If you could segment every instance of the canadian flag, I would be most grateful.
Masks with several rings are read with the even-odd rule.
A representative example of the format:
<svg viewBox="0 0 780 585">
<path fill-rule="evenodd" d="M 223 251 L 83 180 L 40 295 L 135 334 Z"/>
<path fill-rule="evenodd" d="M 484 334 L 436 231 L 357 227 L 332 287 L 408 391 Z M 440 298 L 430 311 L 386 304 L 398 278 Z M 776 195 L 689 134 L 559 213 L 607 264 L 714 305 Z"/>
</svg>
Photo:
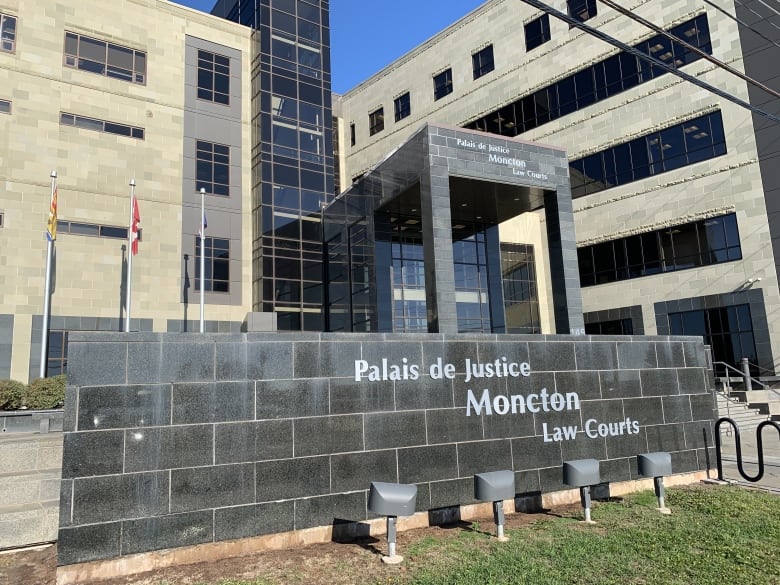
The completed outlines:
<svg viewBox="0 0 780 585">
<path fill-rule="evenodd" d="M 139 224 L 141 220 L 138 202 L 137 198 L 133 197 L 132 208 L 132 223 L 131 230 L 132 234 L 131 245 L 132 254 L 137 256 L 140 236 Z"/>
</svg>

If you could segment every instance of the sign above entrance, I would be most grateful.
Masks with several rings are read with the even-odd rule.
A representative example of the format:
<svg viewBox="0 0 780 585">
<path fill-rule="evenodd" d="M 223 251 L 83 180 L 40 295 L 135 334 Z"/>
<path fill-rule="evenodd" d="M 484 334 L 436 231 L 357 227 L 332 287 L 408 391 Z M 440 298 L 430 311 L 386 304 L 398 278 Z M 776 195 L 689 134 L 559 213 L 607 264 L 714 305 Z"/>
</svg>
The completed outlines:
<svg viewBox="0 0 780 585">
<path fill-rule="evenodd" d="M 487 154 L 487 163 L 496 164 L 507 166 L 512 168 L 512 174 L 516 176 L 526 177 L 534 179 L 548 181 L 550 176 L 543 173 L 527 170 L 527 161 L 513 157 L 502 156 L 510 153 L 510 149 L 503 146 L 467 139 L 462 139 L 458 138 L 456 142 L 457 146 L 466 149 L 474 150 Z"/>
</svg>

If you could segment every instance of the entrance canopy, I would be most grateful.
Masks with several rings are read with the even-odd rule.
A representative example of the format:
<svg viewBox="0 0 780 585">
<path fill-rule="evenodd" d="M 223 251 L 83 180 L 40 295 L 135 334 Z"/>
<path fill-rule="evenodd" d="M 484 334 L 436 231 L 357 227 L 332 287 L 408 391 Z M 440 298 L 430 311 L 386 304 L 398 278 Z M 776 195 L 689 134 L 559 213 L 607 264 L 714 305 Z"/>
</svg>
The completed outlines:
<svg viewBox="0 0 780 585">
<path fill-rule="evenodd" d="M 544 208 L 556 333 L 582 333 L 583 323 L 567 158 L 564 151 L 552 147 L 445 126 L 426 124 L 411 138 L 363 176 L 324 210 L 323 221 L 327 262 L 326 270 L 328 330 L 399 331 L 404 323 L 423 322 L 428 332 L 455 333 L 463 330 L 464 305 L 458 306 L 458 299 L 464 299 L 463 281 L 470 281 L 469 299 L 484 306 L 481 317 L 477 314 L 478 332 L 507 332 L 498 225 L 521 214 Z M 475 262 L 464 260 L 471 252 L 458 252 L 473 241 Z"/>
</svg>

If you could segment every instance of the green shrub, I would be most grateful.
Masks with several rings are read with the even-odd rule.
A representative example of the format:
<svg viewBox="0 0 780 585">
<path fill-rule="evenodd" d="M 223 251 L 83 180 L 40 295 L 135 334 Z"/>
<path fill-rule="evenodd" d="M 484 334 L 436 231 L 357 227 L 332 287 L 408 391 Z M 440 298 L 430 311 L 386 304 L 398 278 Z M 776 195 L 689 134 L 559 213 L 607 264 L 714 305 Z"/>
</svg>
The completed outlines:
<svg viewBox="0 0 780 585">
<path fill-rule="evenodd" d="M 26 388 L 23 401 L 26 407 L 32 409 L 47 409 L 56 408 L 62 406 L 64 402 L 66 381 L 66 375 L 59 375 L 48 378 L 39 378 L 32 381 Z"/>
<path fill-rule="evenodd" d="M 15 380 L 0 380 L 0 410 L 13 410 L 18 409 L 22 406 L 24 397 L 26 390 L 26 385 Z"/>
</svg>

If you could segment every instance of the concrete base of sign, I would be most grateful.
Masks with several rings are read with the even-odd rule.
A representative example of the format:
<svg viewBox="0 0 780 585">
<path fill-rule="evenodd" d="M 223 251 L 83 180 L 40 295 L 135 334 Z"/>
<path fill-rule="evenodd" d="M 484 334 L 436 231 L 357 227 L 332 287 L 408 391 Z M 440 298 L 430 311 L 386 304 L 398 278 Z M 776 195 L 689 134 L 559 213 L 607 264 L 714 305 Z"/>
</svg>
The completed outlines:
<svg viewBox="0 0 780 585">
<path fill-rule="evenodd" d="M 381 561 L 386 564 L 393 565 L 400 564 L 403 560 L 403 556 L 397 554 L 393 556 L 382 556 Z"/>
<path fill-rule="evenodd" d="M 505 542 L 509 541 L 509 537 L 505 536 L 498 536 L 500 537 L 496 537 L 496 540 L 500 542 Z"/>
<path fill-rule="evenodd" d="M 660 507 L 662 508 L 656 508 L 656 510 L 660 513 L 664 515 L 671 515 L 671 511 L 669 508 L 665 507 Z"/>
<path fill-rule="evenodd" d="M 76 585 L 87 583 L 200 562 L 211 562 L 271 550 L 291 549 L 312 544 L 331 542 L 333 538 L 333 526 L 315 528 L 230 541 L 197 545 L 130 555 L 120 558 L 61 566 L 57 568 L 57 585 Z M 579 502 L 579 490 L 563 490 L 542 495 L 542 506 L 547 508 L 559 505 L 567 505 Z M 642 490 L 652 489 L 652 478 L 610 484 L 610 494 L 614 497 Z M 460 519 L 467 521 L 491 517 L 493 505 L 486 503 L 461 506 Z M 398 519 L 398 531 L 429 527 L 429 514 L 425 512 Z M 699 471 L 691 473 L 674 475 L 665 480 L 668 486 L 686 485 L 707 480 L 708 471 Z M 375 536 L 385 534 L 386 524 L 384 517 L 363 521 L 370 525 L 370 535 Z M 515 513 L 508 500 L 505 504 L 505 513 L 510 514 Z"/>
</svg>

